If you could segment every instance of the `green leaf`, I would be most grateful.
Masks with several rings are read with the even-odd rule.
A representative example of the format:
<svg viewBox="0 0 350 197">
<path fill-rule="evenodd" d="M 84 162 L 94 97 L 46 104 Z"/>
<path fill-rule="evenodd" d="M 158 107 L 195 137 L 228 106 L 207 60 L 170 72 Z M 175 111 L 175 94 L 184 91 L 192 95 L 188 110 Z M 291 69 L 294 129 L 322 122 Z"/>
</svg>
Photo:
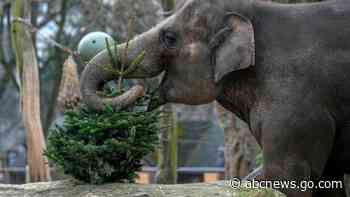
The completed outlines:
<svg viewBox="0 0 350 197">
<path fill-rule="evenodd" d="M 145 55 L 145 51 L 142 51 L 132 62 L 128 68 L 127 68 L 123 74 L 123 75 L 127 75 L 131 73 L 135 70 L 137 69 L 137 68 L 141 63 L 144 59 Z"/>
<path fill-rule="evenodd" d="M 110 45 L 108 39 L 109 38 L 105 38 L 105 42 L 106 42 L 107 49 L 111 62 L 112 65 L 115 69 L 117 65 L 117 63 L 116 59 L 118 58 L 115 58 L 111 51 Z M 116 53 L 115 55 L 117 55 Z"/>
</svg>

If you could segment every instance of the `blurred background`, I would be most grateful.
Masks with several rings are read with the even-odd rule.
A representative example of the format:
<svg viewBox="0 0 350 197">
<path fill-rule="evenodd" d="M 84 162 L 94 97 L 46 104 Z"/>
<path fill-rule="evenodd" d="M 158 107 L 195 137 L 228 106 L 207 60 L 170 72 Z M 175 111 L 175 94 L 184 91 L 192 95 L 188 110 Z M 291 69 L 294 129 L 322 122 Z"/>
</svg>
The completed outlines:
<svg viewBox="0 0 350 197">
<path fill-rule="evenodd" d="M 36 61 L 33 73 L 37 72 L 37 83 L 40 90 L 34 99 L 40 103 L 40 112 L 26 116 L 21 108 L 26 97 L 21 97 L 20 87 L 24 87 L 25 77 L 16 63 L 17 57 L 15 51 L 21 50 L 14 43 L 14 17 L 16 13 L 15 0 L 0 0 L 0 150 L 0 183 L 22 184 L 29 180 L 26 170 L 28 163 L 28 153 L 35 152 L 28 144 L 27 136 L 29 132 L 25 123 L 29 124 L 36 122 L 30 118 L 38 117 L 42 126 L 43 140 L 48 135 L 52 126 L 62 122 L 62 112 L 67 102 L 79 102 L 79 75 L 84 67 L 83 63 L 76 60 L 77 64 L 71 64 L 66 61 L 69 56 L 69 50 L 75 51 L 81 38 L 89 32 L 101 31 L 106 32 L 119 42 L 125 42 L 127 38 L 127 28 L 130 17 L 135 17 L 134 28 L 134 34 L 142 33 L 170 15 L 176 7 L 186 0 L 70 0 L 38 0 L 26 1 L 26 9 L 31 11 L 24 22 L 31 33 L 31 49 Z M 257 144 L 250 134 L 246 124 L 241 121 L 234 115 L 224 109 L 215 102 L 207 105 L 199 106 L 175 105 L 169 104 L 163 107 L 167 115 L 162 121 L 170 126 L 162 130 L 160 147 L 158 151 L 144 159 L 144 167 L 137 181 L 141 183 L 174 183 L 209 182 L 232 177 L 244 177 L 261 163 L 261 158 Z M 51 167 L 52 179 L 59 179 L 65 177 Z M 301 0 L 283 0 L 284 3 L 295 3 Z M 146 83 L 151 84 L 159 79 L 152 79 Z M 31 143 L 41 143 L 39 137 Z"/>
</svg>

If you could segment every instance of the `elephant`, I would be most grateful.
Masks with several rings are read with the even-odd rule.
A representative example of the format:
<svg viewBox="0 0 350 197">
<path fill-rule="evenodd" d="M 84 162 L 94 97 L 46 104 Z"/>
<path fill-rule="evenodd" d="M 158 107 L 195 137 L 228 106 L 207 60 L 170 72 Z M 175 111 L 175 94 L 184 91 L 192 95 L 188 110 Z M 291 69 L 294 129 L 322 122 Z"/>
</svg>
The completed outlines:
<svg viewBox="0 0 350 197">
<path fill-rule="evenodd" d="M 247 123 L 253 135 L 262 149 L 264 160 L 262 169 L 252 177 L 256 180 L 295 181 L 299 183 L 305 181 L 340 181 L 344 188 L 322 189 L 314 187 L 304 190 L 300 188 L 277 188 L 291 197 L 320 197 L 324 196 L 345 197 L 344 174 L 350 172 L 350 109 L 350 4 L 348 0 L 334 0 L 305 4 L 283 4 L 254 0 L 188 0 L 170 16 L 151 29 L 133 38 L 128 44 L 124 43 L 117 46 L 117 52 L 125 66 L 130 66 L 133 59 L 144 50 L 145 56 L 140 65 L 127 74 L 125 78 L 142 79 L 164 75 L 155 94 L 159 98 L 151 102 L 151 109 L 167 103 L 178 103 L 197 105 L 216 101 Z M 119 108 L 131 105 L 135 98 L 144 94 L 142 86 L 138 85 L 132 88 L 124 94 L 113 98 L 104 98 L 96 93 L 105 83 L 116 78 L 115 74 L 98 65 L 110 65 L 111 59 L 106 49 L 95 56 L 86 66 L 81 77 L 81 89 L 83 100 L 90 107 L 99 110 L 107 103 Z M 127 48 L 128 54 L 122 55 Z"/>
</svg>

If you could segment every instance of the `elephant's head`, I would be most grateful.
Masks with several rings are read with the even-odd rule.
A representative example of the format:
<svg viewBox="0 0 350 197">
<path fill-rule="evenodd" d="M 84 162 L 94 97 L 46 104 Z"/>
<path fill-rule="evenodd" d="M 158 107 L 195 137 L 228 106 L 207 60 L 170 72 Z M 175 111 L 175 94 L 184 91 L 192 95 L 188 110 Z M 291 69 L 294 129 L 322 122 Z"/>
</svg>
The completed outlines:
<svg viewBox="0 0 350 197">
<path fill-rule="evenodd" d="M 205 104 L 215 100 L 218 93 L 217 82 L 221 80 L 223 76 L 233 71 L 243 69 L 254 65 L 254 36 L 252 24 L 247 18 L 239 13 L 225 11 L 227 6 L 223 3 L 232 1 L 190 0 L 185 3 L 171 16 L 150 30 L 136 37 L 130 41 L 128 49 L 128 57 L 121 60 L 128 66 L 134 58 L 143 51 L 145 51 L 145 57 L 142 63 L 132 72 L 125 77 L 130 78 L 147 78 L 156 76 L 164 71 L 165 73 L 158 92 L 162 104 L 168 102 L 191 104 Z M 107 49 L 93 58 L 84 70 L 81 80 L 81 88 L 84 101 L 89 105 L 100 110 L 104 103 L 110 103 L 121 106 L 127 105 L 134 101 L 131 97 L 140 95 L 135 87 L 123 95 L 115 98 L 103 98 L 97 95 L 96 91 L 106 82 L 117 77 L 101 66 L 111 64 Z M 118 46 L 118 52 L 122 58 L 126 43 Z"/>
</svg>

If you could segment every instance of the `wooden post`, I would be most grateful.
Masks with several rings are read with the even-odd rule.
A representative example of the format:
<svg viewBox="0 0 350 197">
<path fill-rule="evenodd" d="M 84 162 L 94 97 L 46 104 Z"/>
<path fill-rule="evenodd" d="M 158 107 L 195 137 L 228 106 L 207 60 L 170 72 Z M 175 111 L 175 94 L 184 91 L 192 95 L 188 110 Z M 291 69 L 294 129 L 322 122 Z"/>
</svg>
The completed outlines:
<svg viewBox="0 0 350 197">
<path fill-rule="evenodd" d="M 30 182 L 49 181 L 50 177 L 48 162 L 43 153 L 46 146 L 41 123 L 40 112 L 40 92 L 38 68 L 34 46 L 33 45 L 31 33 L 25 27 L 22 23 L 14 22 L 12 25 L 12 42 L 16 56 L 17 71 L 21 79 L 21 110 L 22 112 L 24 125 L 27 132 L 27 142 L 28 152 L 27 152 L 29 171 L 29 176 Z M 30 19 L 30 1 L 16 0 L 13 4 L 13 19 L 20 17 L 26 19 Z"/>
<path fill-rule="evenodd" d="M 173 111 L 172 105 L 168 104 L 163 107 L 163 109 L 166 113 L 164 118 L 162 118 L 161 123 L 163 128 L 161 132 L 159 149 L 158 156 L 158 170 L 156 174 L 156 182 L 160 184 L 175 184 L 177 181 L 177 135 L 177 129 L 178 131 L 177 125 L 176 116 Z M 175 0 L 161 0 L 162 7 L 165 14 L 170 13 L 175 7 Z"/>
<path fill-rule="evenodd" d="M 158 170 L 156 174 L 156 182 L 160 184 L 175 184 L 177 181 L 177 133 L 176 118 L 174 113 L 170 104 L 166 104 L 163 108 L 165 112 L 164 116 L 161 121 L 162 128 L 160 138 L 159 150 L 158 155 Z"/>
</svg>

